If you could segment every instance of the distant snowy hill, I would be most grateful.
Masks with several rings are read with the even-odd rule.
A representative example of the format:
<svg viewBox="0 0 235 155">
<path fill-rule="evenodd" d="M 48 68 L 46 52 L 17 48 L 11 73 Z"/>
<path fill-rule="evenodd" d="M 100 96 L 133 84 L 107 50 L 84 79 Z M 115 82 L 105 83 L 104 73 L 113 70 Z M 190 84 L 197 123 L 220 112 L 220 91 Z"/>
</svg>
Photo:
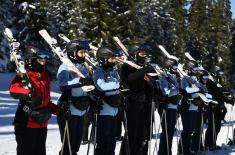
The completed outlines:
<svg viewBox="0 0 235 155">
<path fill-rule="evenodd" d="M 0 73 L 0 145 L 0 155 L 16 155 L 16 145 L 14 133 L 14 129 L 12 123 L 17 105 L 18 101 L 10 97 L 9 92 L 9 85 L 15 74 L 4 74 Z M 207 155 L 235 155 L 235 147 L 229 147 L 225 145 L 227 136 L 228 128 L 229 130 L 229 137 L 233 136 L 231 133 L 232 129 L 229 123 L 233 122 L 234 124 L 235 112 L 230 110 L 232 106 L 228 105 L 228 112 L 226 118 L 228 122 L 227 124 L 224 124 L 218 136 L 218 143 L 223 149 L 218 151 L 208 152 L 204 153 Z M 58 127 L 55 116 L 51 120 L 48 127 L 47 148 L 47 155 L 53 155 L 58 154 L 59 150 L 61 146 L 60 137 Z M 55 102 L 59 96 L 58 86 L 55 81 L 52 84 L 52 89 L 51 93 L 53 102 Z M 177 155 L 177 138 L 177 134 L 175 133 L 172 150 L 173 150 L 173 155 Z M 87 150 L 87 145 L 82 145 L 78 154 L 85 155 Z M 115 155 L 118 155 L 121 143 L 117 141 L 116 151 Z M 155 118 L 156 116 L 156 125 L 158 129 L 159 123 L 159 116 L 156 112 Z M 152 139 L 151 143 L 152 152 L 156 142 L 155 139 Z M 94 154 L 93 153 L 93 147 L 91 147 L 90 155 Z M 230 120 L 230 114 L 234 117 Z M 159 145 L 159 133 L 157 141 Z M 182 129 L 182 126 L 179 127 Z"/>
</svg>

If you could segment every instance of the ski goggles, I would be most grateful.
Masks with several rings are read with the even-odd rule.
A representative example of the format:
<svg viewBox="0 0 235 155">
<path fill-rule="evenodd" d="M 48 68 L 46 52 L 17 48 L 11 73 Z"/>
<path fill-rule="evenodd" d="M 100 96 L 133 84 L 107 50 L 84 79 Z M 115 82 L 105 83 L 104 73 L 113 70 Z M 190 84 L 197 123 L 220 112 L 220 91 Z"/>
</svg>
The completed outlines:
<svg viewBox="0 0 235 155">
<path fill-rule="evenodd" d="M 173 65 L 170 67 L 174 70 L 177 70 L 178 69 L 178 65 Z"/>
<path fill-rule="evenodd" d="M 36 57 L 39 59 L 51 59 L 52 57 L 51 53 L 50 52 L 41 50 L 42 51 L 38 51 L 36 54 Z"/>
<path fill-rule="evenodd" d="M 207 80 L 209 79 L 209 76 L 202 76 L 202 79 Z"/>
</svg>

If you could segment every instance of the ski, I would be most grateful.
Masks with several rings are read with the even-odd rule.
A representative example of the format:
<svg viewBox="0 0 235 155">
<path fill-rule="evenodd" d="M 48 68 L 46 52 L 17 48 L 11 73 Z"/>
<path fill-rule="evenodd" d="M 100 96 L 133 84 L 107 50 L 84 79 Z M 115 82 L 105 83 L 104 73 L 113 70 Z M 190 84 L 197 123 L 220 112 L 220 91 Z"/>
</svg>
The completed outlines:
<svg viewBox="0 0 235 155">
<path fill-rule="evenodd" d="M 63 52 L 59 46 L 57 45 L 57 41 L 56 39 L 51 37 L 48 32 L 44 29 L 43 29 L 39 31 L 39 33 L 49 45 L 54 53 L 58 56 L 61 61 L 67 65 L 70 70 L 74 72 L 79 76 L 83 78 L 85 78 L 85 77 L 76 67 L 67 57 Z"/>
<path fill-rule="evenodd" d="M 196 60 L 189 54 L 191 53 L 185 52 L 185 56 L 191 61 L 196 62 Z"/>
<path fill-rule="evenodd" d="M 165 48 L 161 45 L 158 45 L 159 48 L 162 52 L 168 59 L 172 59 L 178 62 L 179 61 L 179 57 L 178 59 L 177 57 L 172 55 L 167 52 Z"/>
<path fill-rule="evenodd" d="M 113 40 L 116 45 L 120 48 L 123 53 L 123 54 L 125 57 L 125 58 L 129 57 L 129 54 L 127 49 L 123 44 L 118 37 L 113 37 Z"/>
<path fill-rule="evenodd" d="M 25 64 L 23 59 L 22 58 L 20 54 L 20 48 L 19 50 L 20 44 L 14 37 L 12 32 L 9 28 L 5 28 L 4 33 L 9 43 L 10 51 L 10 57 L 11 61 L 14 61 L 16 66 L 16 72 L 20 75 L 22 84 L 23 84 L 24 88 L 28 89 L 32 92 L 30 93 L 34 92 L 34 90 L 32 86 L 26 70 L 25 68 Z M 23 109 L 23 111 L 27 113 L 31 113 L 32 112 L 32 108 L 26 105 L 24 105 L 22 109 Z M 30 95 L 29 97 L 31 97 Z"/>
<path fill-rule="evenodd" d="M 14 61 L 16 66 L 17 71 L 20 75 L 22 79 L 22 82 L 25 87 L 31 90 L 33 90 L 31 85 L 30 80 L 28 76 L 25 68 L 25 64 L 21 57 L 20 53 L 19 52 L 20 43 L 18 42 L 17 41 L 13 36 L 12 32 L 9 28 L 5 28 L 4 33 L 4 34 L 6 37 L 9 43 L 10 51 L 10 57 L 11 61 Z"/>
</svg>

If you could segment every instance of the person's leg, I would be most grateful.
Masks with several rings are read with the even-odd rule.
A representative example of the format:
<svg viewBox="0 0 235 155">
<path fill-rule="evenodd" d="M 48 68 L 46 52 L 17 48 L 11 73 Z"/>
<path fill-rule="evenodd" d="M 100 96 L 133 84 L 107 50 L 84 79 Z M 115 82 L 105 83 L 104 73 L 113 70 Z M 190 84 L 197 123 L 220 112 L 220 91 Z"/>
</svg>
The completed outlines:
<svg viewBox="0 0 235 155">
<path fill-rule="evenodd" d="M 35 131 L 35 129 L 27 128 L 28 127 L 15 126 L 15 133 L 17 145 L 17 155 L 28 155 L 35 154 L 36 147 L 37 141 L 37 135 Z"/>
<path fill-rule="evenodd" d="M 35 129 L 36 131 L 34 132 L 37 132 L 37 139 L 35 153 L 33 154 L 38 155 L 46 155 L 46 146 L 47 132 L 47 128 L 38 128 L 40 129 Z"/>
<path fill-rule="evenodd" d="M 162 133 L 160 139 L 159 151 L 159 155 L 165 155 L 169 154 L 170 155 L 171 153 L 172 142 L 173 138 L 174 132 L 176 121 L 176 110 L 174 109 L 166 109 L 166 121 L 165 123 L 165 118 L 163 115 L 163 119 L 161 124 L 162 128 Z M 167 131 L 166 129 L 167 127 Z M 167 145 L 168 143 L 168 147 Z"/>
<path fill-rule="evenodd" d="M 96 155 L 113 155 L 115 154 L 116 138 L 116 118 L 111 116 L 98 116 L 97 129 L 97 146 L 95 152 Z"/>
</svg>

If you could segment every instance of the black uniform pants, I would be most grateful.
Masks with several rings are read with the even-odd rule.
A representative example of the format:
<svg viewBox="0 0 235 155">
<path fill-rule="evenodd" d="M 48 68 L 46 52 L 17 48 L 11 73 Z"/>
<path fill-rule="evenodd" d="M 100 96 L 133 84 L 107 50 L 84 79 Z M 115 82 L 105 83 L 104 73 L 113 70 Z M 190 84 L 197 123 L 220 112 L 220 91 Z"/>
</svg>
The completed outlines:
<svg viewBox="0 0 235 155">
<path fill-rule="evenodd" d="M 150 124 L 145 122 L 151 119 L 150 118 L 150 117 L 146 115 L 145 103 L 142 103 L 134 101 L 131 101 L 127 103 L 127 112 L 126 110 L 127 120 L 128 135 L 129 141 L 129 150 L 131 153 L 131 155 L 147 155 L 148 148 L 148 144 L 149 126 L 147 129 L 146 124 Z M 121 152 L 120 154 L 124 155 L 126 154 L 126 150 L 125 141 L 123 141 L 121 147 Z"/>
<path fill-rule="evenodd" d="M 116 117 L 114 116 L 102 116 L 98 115 L 97 122 L 97 147 L 96 145 L 95 155 L 113 155 L 115 154 L 116 140 L 116 126 L 117 122 L 116 121 Z"/>
<path fill-rule="evenodd" d="M 221 127 L 221 121 L 223 116 L 222 115 L 221 108 L 218 106 L 213 109 L 209 109 L 207 112 L 208 126 L 208 127 L 206 131 L 205 138 L 205 147 L 211 149 L 215 149 L 216 147 L 216 142 L 217 136 L 220 131 Z"/>
<path fill-rule="evenodd" d="M 157 153 L 160 155 L 169 155 L 173 154 L 171 152 L 172 143 L 174 132 L 176 121 L 177 113 L 176 109 L 171 109 L 165 108 L 167 109 L 160 109 L 159 112 L 160 118 L 162 115 L 162 123 L 161 121 L 162 132 L 160 136 L 159 152 Z M 167 140 L 168 142 L 168 148 L 167 145 Z M 165 120 L 166 118 L 166 122 Z M 167 127 L 167 131 L 166 129 Z M 167 152 L 168 151 L 170 152 Z"/>
<path fill-rule="evenodd" d="M 71 149 L 72 155 L 77 155 L 77 153 L 79 150 L 82 138 L 83 132 L 83 121 L 84 117 L 82 116 L 71 115 L 70 119 L 68 121 L 69 134 L 70 142 Z M 61 136 L 61 142 L 63 142 L 63 138 L 65 126 L 65 120 L 60 118 L 61 117 L 57 117 L 57 121 L 58 123 Z M 69 150 L 68 145 L 67 134 L 66 137 L 63 151 L 63 155 L 69 155 Z"/>
<path fill-rule="evenodd" d="M 46 144 L 47 132 L 47 128 L 30 128 L 19 126 L 15 126 L 15 133 L 17 145 L 17 155 L 46 155 Z"/>
<path fill-rule="evenodd" d="M 200 146 L 200 151 L 202 148 L 201 149 L 201 144 L 202 144 L 200 140 L 201 138 L 201 129 L 202 117 L 202 113 L 197 111 L 193 111 L 185 110 L 181 112 L 182 126 L 183 124 L 183 130 L 181 134 L 182 142 L 183 146 L 181 146 L 180 144 L 179 148 L 179 152 L 182 152 L 182 151 L 181 147 L 183 147 L 183 152 L 185 154 L 189 154 L 193 151 L 197 152 L 198 150 L 199 152 L 199 144 Z"/>
</svg>

